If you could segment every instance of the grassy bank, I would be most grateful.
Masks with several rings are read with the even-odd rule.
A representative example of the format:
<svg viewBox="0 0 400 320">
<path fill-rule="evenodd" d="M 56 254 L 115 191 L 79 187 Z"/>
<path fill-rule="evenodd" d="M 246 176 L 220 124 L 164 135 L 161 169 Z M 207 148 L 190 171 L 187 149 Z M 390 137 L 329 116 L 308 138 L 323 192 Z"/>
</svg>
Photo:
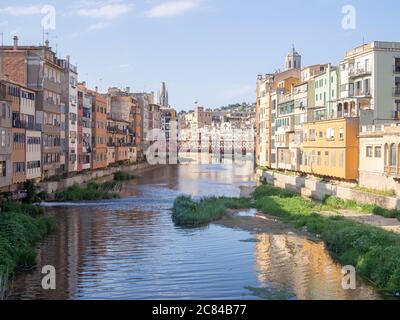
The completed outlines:
<svg viewBox="0 0 400 320">
<path fill-rule="evenodd" d="M 41 240 L 47 235 L 55 229 L 55 219 L 43 215 L 43 208 L 27 204 L 6 203 L 1 205 L 0 220 L 0 278 L 6 279 L 18 268 L 24 270 L 35 266 L 37 254 L 34 247 L 37 242 Z"/>
<path fill-rule="evenodd" d="M 317 234 L 326 244 L 333 257 L 343 264 L 355 266 L 358 274 L 369 280 L 379 289 L 388 294 L 393 294 L 400 291 L 400 236 L 376 227 L 366 225 L 340 217 L 324 217 L 318 214 L 319 212 L 348 205 L 341 202 L 334 198 L 329 198 L 322 204 L 303 198 L 292 192 L 266 185 L 257 188 L 251 200 L 243 199 L 209 198 L 196 202 L 187 197 L 180 197 L 174 202 L 173 217 L 178 224 L 192 226 L 203 225 L 221 218 L 228 208 L 234 207 L 241 208 L 256 208 L 264 213 L 278 217 L 283 221 L 291 224 L 298 228 L 305 228 L 310 232 Z"/>
<path fill-rule="evenodd" d="M 250 204 L 247 199 L 239 198 L 215 198 L 215 197 L 203 199 L 194 202 L 191 197 L 181 196 L 175 200 L 173 208 L 173 220 L 177 225 L 189 227 L 203 226 L 213 221 L 221 219 L 224 215 L 227 209 L 235 209 L 246 208 L 250 206 Z"/>
<path fill-rule="evenodd" d="M 121 186 L 118 182 L 113 181 L 111 182 L 107 182 L 103 184 L 98 184 L 93 182 L 89 183 L 86 187 L 82 187 L 78 185 L 75 185 L 64 190 L 60 191 L 55 194 L 55 201 L 59 202 L 70 201 L 98 200 L 104 200 L 118 198 L 119 196 L 116 192 L 120 190 Z"/>
<path fill-rule="evenodd" d="M 131 174 L 127 172 L 119 171 L 121 172 L 118 172 L 114 173 L 114 180 L 117 181 L 127 181 L 136 179 L 136 176 Z"/>
<path fill-rule="evenodd" d="M 400 211 L 396 210 L 392 210 L 383 208 L 377 205 L 371 204 L 363 204 L 350 200 L 344 200 L 337 197 L 331 196 L 327 196 L 323 202 L 327 209 L 334 210 L 349 210 L 379 215 L 388 218 L 396 218 L 400 220 Z"/>
</svg>

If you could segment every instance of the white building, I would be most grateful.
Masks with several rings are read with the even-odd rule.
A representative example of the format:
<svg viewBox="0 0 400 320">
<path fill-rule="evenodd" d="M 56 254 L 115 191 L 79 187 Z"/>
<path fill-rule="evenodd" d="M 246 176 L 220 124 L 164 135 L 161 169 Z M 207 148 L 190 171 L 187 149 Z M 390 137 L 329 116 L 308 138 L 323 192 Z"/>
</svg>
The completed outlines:
<svg viewBox="0 0 400 320">
<path fill-rule="evenodd" d="M 59 64 L 63 69 L 61 77 L 62 88 L 61 101 L 65 106 L 65 141 L 66 157 L 65 162 L 66 168 L 65 168 L 68 173 L 78 171 L 78 90 L 77 86 L 78 82 L 78 76 L 77 67 L 70 63 L 70 59 L 68 55 L 65 60 L 59 60 Z"/>
<path fill-rule="evenodd" d="M 343 116 L 360 114 L 361 125 L 395 122 L 400 119 L 400 42 L 373 42 L 358 47 L 346 53 L 343 61 L 340 65 L 340 97 L 338 102 L 336 111 L 338 116 L 343 115 Z"/>
</svg>

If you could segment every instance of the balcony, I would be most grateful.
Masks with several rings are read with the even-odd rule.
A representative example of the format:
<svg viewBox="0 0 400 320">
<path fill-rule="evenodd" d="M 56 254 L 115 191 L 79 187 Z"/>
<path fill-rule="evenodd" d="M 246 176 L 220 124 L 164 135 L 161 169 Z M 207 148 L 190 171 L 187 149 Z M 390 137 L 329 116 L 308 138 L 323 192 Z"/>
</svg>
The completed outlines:
<svg viewBox="0 0 400 320">
<path fill-rule="evenodd" d="M 349 70 L 349 77 L 352 78 L 360 77 L 370 75 L 372 74 L 371 68 L 369 67 L 365 68 L 353 68 Z"/>
<path fill-rule="evenodd" d="M 55 79 L 53 78 L 44 78 L 43 81 L 43 89 L 47 89 L 56 93 L 61 94 L 61 83 L 57 83 Z"/>
<path fill-rule="evenodd" d="M 396 66 L 396 64 L 393 68 L 393 73 L 398 74 L 400 74 L 400 66 Z"/>
<path fill-rule="evenodd" d="M 54 113 L 60 113 L 61 110 L 60 105 L 56 104 L 56 102 L 51 98 L 46 98 L 48 99 L 44 99 L 43 104 L 43 108 L 46 112 L 47 111 Z"/>
<path fill-rule="evenodd" d="M 400 97 L 400 86 L 398 87 L 393 88 L 393 96 L 396 97 Z"/>
<path fill-rule="evenodd" d="M 354 93 L 354 97 L 371 97 L 371 93 L 369 89 L 365 90 L 355 90 Z"/>
</svg>

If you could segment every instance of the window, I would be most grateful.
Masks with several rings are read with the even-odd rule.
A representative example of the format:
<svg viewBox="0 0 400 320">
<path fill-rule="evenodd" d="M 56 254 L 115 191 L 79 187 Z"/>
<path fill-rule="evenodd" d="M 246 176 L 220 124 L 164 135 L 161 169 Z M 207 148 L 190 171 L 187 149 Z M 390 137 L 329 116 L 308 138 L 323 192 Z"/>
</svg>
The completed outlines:
<svg viewBox="0 0 400 320">
<path fill-rule="evenodd" d="M 339 153 L 339 167 L 342 168 L 344 167 L 344 153 L 345 152 L 341 151 Z"/>
<path fill-rule="evenodd" d="M 390 147 L 390 161 L 389 165 L 392 166 L 396 166 L 397 161 L 396 146 L 397 145 L 393 144 Z"/>
<path fill-rule="evenodd" d="M 317 165 L 320 166 L 321 166 L 321 154 L 320 150 L 317 154 Z"/>
<path fill-rule="evenodd" d="M 395 72 L 398 73 L 400 72 L 400 58 L 395 58 Z"/>
<path fill-rule="evenodd" d="M 325 151 L 325 166 L 328 167 L 329 165 L 329 151 Z"/>
<path fill-rule="evenodd" d="M 18 163 L 14 163 L 14 173 L 24 173 L 25 171 L 25 162 L 16 162 Z"/>
<path fill-rule="evenodd" d="M 385 159 L 384 159 L 385 161 L 385 165 L 386 167 L 389 163 L 389 148 L 388 144 L 385 144 Z"/>
<path fill-rule="evenodd" d="M 332 128 L 328 128 L 326 134 L 326 138 L 329 140 L 333 140 L 335 135 L 335 130 Z"/>
<path fill-rule="evenodd" d="M 372 158 L 373 156 L 373 147 L 371 146 L 367 146 L 366 149 L 366 157 L 368 158 Z"/>
<path fill-rule="evenodd" d="M 336 167 L 336 151 L 332 151 L 331 154 L 331 167 Z"/>
<path fill-rule="evenodd" d="M 382 156 L 382 150 L 381 150 L 382 148 L 380 146 L 376 146 L 375 149 L 375 158 L 381 158 Z"/>
<path fill-rule="evenodd" d="M 344 140 L 344 128 L 339 128 L 339 138 L 340 140 Z"/>
<path fill-rule="evenodd" d="M 7 175 L 7 166 L 6 161 L 0 161 L 0 174 L 2 177 L 6 177 Z"/>
</svg>

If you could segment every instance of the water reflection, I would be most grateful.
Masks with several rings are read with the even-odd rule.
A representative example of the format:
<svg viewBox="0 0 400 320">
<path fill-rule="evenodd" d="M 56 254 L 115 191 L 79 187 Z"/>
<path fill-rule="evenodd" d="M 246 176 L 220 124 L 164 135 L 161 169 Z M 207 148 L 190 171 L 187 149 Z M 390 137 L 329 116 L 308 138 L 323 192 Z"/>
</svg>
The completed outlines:
<svg viewBox="0 0 400 320">
<path fill-rule="evenodd" d="M 334 261 L 328 253 L 323 242 L 314 242 L 298 236 L 288 235 L 281 235 L 261 234 L 257 236 L 256 251 L 256 267 L 257 273 L 261 286 L 267 287 L 273 285 L 276 289 L 292 291 L 298 299 L 308 300 L 319 299 L 323 300 L 328 299 L 342 300 L 365 299 L 377 299 L 378 297 L 376 293 L 372 288 L 365 285 L 362 281 L 358 281 L 356 290 L 344 290 L 342 287 L 342 281 L 341 266 Z"/>
<path fill-rule="evenodd" d="M 43 242 L 39 249 L 39 268 L 30 273 L 21 275 L 13 279 L 9 299 L 258 299 L 246 287 L 290 288 L 299 299 L 316 298 L 374 298 L 372 288 L 361 286 L 354 293 L 346 293 L 338 289 L 340 268 L 333 263 L 323 246 L 295 236 L 281 236 L 270 234 L 257 235 L 260 242 L 244 242 L 251 236 L 248 232 L 215 225 L 205 228 L 187 230 L 173 226 L 170 209 L 175 198 L 183 193 L 199 197 L 214 195 L 236 196 L 240 194 L 240 185 L 253 183 L 253 163 L 249 161 L 237 168 L 230 159 L 214 159 L 206 155 L 200 162 L 176 166 L 169 166 L 144 172 L 140 177 L 124 186 L 121 199 L 96 203 L 64 204 L 60 207 L 48 207 L 47 212 L 57 217 L 58 231 Z M 41 267 L 45 265 L 54 265 L 57 271 L 57 290 L 44 292 L 41 287 Z"/>
</svg>

